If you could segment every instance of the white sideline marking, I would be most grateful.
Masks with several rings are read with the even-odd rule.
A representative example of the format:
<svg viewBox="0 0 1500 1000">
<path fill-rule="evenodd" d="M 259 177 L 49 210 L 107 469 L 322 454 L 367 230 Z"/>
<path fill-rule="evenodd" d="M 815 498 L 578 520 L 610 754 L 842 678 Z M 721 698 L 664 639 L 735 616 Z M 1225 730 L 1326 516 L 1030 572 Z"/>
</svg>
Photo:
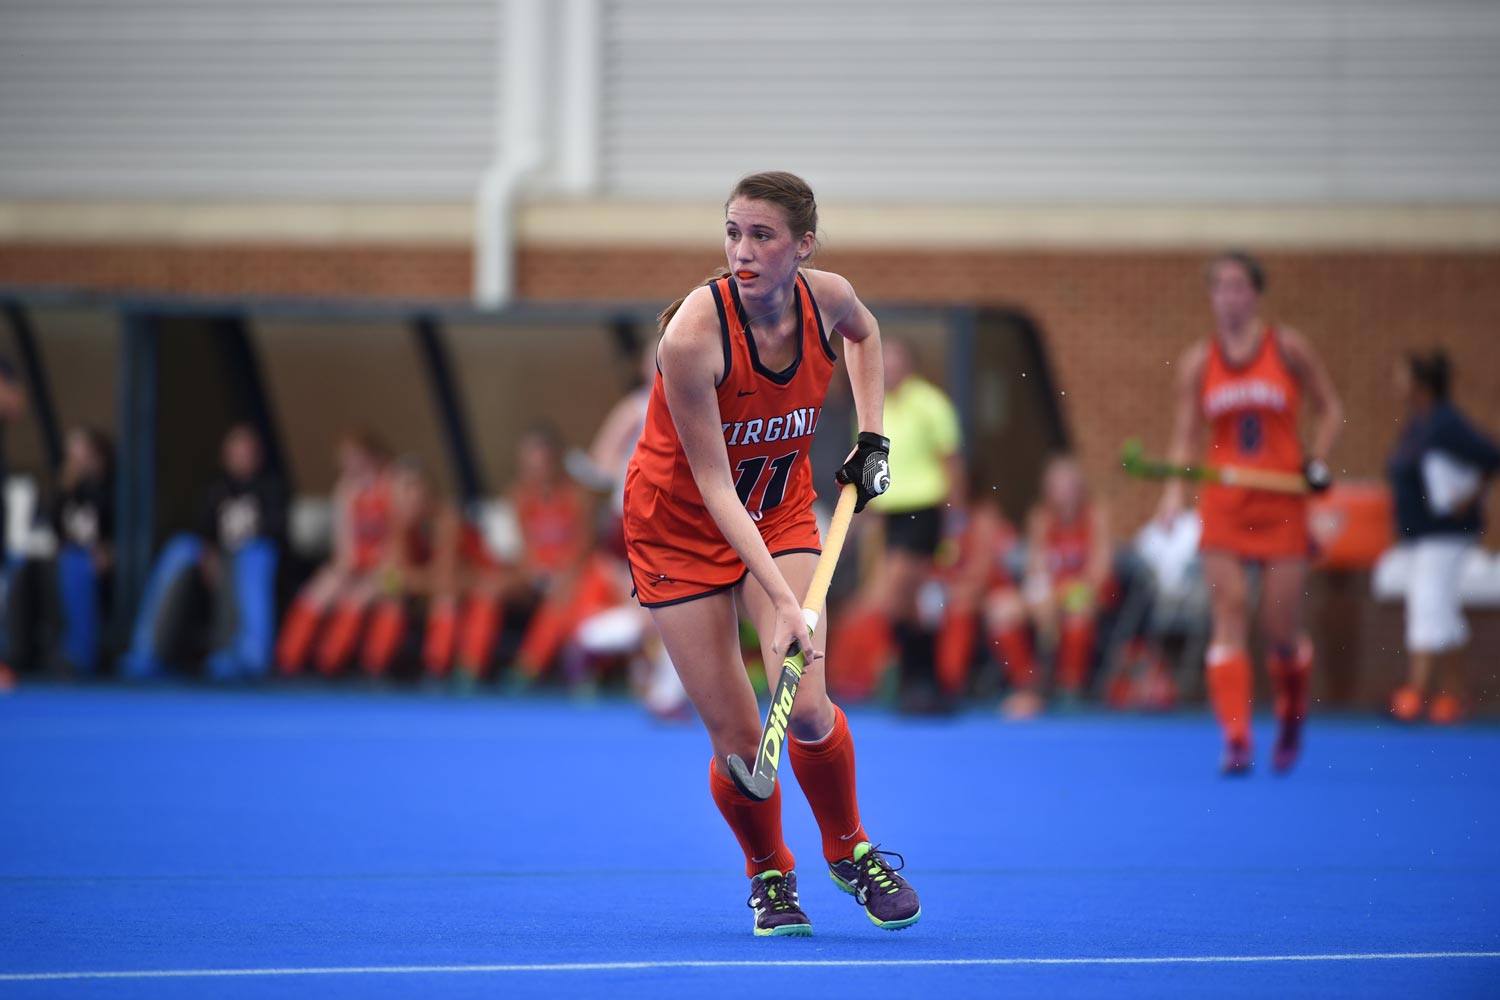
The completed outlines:
<svg viewBox="0 0 1500 1000">
<path fill-rule="evenodd" d="M 1314 954 L 1191 956 L 1097 957 L 1050 958 L 1034 957 L 961 959 L 862 960 L 697 960 L 539 964 L 392 966 L 91 971 L 28 973 L 0 973 L 0 982 L 86 980 L 348 975 L 396 975 L 555 972 L 598 972 L 679 969 L 776 968 L 840 968 L 1171 965 L 1176 964 L 1236 964 L 1475 959 L 1498 959 L 1500 951 L 1464 952 L 1346 953 Z"/>
</svg>

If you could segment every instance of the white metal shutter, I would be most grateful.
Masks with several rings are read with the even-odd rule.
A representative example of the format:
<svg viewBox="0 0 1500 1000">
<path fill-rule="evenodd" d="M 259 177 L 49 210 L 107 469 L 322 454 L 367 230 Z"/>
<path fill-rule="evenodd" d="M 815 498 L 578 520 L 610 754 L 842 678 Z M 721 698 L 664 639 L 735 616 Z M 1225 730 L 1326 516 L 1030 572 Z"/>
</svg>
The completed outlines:
<svg viewBox="0 0 1500 1000">
<path fill-rule="evenodd" d="M 0 197 L 287 198 L 470 197 L 494 143 L 497 8 L 493 0 L 0 0 Z"/>
<path fill-rule="evenodd" d="M 602 177 L 610 193 L 641 196 L 717 196 L 747 170 L 793 168 L 838 200 L 1219 202 L 1492 200 L 1500 198 L 1500 4 L 1490 0 L 968 0 L 763 0 L 754 4 L 709 4 L 696 0 L 606 0 Z"/>
</svg>

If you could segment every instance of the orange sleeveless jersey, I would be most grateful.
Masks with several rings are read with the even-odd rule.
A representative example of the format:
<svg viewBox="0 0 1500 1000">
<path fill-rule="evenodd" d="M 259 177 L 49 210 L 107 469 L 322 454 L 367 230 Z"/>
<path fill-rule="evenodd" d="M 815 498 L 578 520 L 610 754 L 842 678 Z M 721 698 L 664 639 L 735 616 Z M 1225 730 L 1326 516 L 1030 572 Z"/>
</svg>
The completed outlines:
<svg viewBox="0 0 1500 1000">
<path fill-rule="evenodd" d="M 796 359 L 783 371 L 773 372 L 761 363 L 733 278 L 722 278 L 710 284 L 720 323 L 725 373 L 717 388 L 718 410 L 738 497 L 755 520 L 772 555 L 821 551 L 821 541 L 811 507 L 815 496 L 808 453 L 836 360 L 809 284 L 799 272 L 795 287 L 795 306 L 802 320 Z M 653 384 L 644 428 L 627 472 L 624 517 L 627 553 L 640 602 L 647 607 L 681 602 L 733 587 L 745 576 L 746 568 L 705 510 L 666 401 L 660 371 Z"/>
<path fill-rule="evenodd" d="M 498 564 L 491 554 L 477 526 L 460 514 L 455 514 L 457 521 L 457 532 L 452 541 L 456 561 L 459 566 L 470 569 L 486 569 L 497 568 Z M 437 556 L 437 541 L 434 535 L 434 525 L 428 523 L 411 526 L 406 533 L 406 557 L 413 566 L 425 566 Z"/>
<path fill-rule="evenodd" d="M 1044 550 L 1041 560 L 1053 585 L 1065 584 L 1084 577 L 1091 553 L 1093 512 L 1086 504 L 1072 524 L 1065 524 L 1049 513 L 1047 519 Z"/>
<path fill-rule="evenodd" d="M 569 483 L 560 483 L 549 493 L 523 486 L 516 488 L 517 516 L 524 542 L 525 558 L 531 569 L 545 573 L 559 572 L 577 563 L 589 542 L 588 533 L 587 509 L 580 491 Z"/>
<path fill-rule="evenodd" d="M 1275 328 L 1268 325 L 1252 360 L 1238 368 L 1228 364 L 1216 337 L 1211 341 L 1209 357 L 1200 388 L 1199 404 L 1210 429 L 1209 464 L 1297 472 L 1303 467 L 1303 454 L 1298 435 L 1299 386 L 1285 359 Z M 1250 559 L 1305 558 L 1311 550 L 1304 497 L 1211 483 L 1200 490 L 1200 514 L 1203 524 L 1201 549 L 1226 551 Z"/>
<path fill-rule="evenodd" d="M 351 503 L 351 511 L 355 569 L 362 571 L 372 570 L 381 562 L 392 527 L 391 495 L 388 477 L 382 472 L 354 494 Z"/>
</svg>

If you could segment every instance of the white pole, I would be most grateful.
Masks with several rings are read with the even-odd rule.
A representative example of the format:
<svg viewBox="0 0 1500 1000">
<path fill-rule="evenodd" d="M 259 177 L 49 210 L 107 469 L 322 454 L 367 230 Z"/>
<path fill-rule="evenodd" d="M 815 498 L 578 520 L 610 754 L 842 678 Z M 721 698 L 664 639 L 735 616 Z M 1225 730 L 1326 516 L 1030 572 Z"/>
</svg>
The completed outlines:
<svg viewBox="0 0 1500 1000">
<path fill-rule="evenodd" d="M 583 196 L 595 193 L 600 173 L 599 150 L 600 105 L 603 51 L 600 0 L 564 0 L 560 30 L 560 77 L 558 81 L 557 137 L 558 179 L 560 189 L 568 195 Z"/>
<path fill-rule="evenodd" d="M 548 86 L 546 75 L 548 46 L 546 0 L 499 0 L 499 26 L 495 136 L 495 148 L 489 168 L 482 175 L 476 199 L 475 298 L 478 305 L 497 308 L 508 303 L 515 293 L 515 202 L 521 188 L 543 164 L 545 155 L 544 115 Z"/>
</svg>

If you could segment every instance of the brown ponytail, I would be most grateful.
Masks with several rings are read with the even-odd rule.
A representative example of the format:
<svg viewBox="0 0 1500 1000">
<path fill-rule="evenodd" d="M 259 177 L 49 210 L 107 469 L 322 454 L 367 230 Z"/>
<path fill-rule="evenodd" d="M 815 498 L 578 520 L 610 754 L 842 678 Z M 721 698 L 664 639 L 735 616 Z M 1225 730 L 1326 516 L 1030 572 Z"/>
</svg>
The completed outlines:
<svg viewBox="0 0 1500 1000">
<path fill-rule="evenodd" d="M 686 295 L 674 301 L 659 313 L 657 318 L 658 334 L 664 334 L 668 325 L 685 301 Z M 718 268 L 699 284 L 706 284 L 730 276 L 730 271 L 725 268 Z"/>
</svg>

